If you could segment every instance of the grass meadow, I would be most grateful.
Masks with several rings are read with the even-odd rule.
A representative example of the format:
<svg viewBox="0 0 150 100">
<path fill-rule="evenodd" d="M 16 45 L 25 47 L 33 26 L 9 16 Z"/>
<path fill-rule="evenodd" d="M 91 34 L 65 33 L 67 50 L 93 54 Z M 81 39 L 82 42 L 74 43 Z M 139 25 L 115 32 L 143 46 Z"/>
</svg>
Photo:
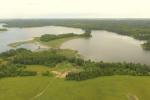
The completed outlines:
<svg viewBox="0 0 150 100">
<path fill-rule="evenodd" d="M 141 76 L 136 77 L 128 76 L 115 76 L 101 77 L 84 81 L 76 82 L 78 81 L 67 81 L 64 79 L 57 78 L 53 77 L 36 76 L 32 77 L 26 77 L 6 78 L 0 79 L 0 100 L 149 100 L 150 96 L 150 78 Z"/>
</svg>

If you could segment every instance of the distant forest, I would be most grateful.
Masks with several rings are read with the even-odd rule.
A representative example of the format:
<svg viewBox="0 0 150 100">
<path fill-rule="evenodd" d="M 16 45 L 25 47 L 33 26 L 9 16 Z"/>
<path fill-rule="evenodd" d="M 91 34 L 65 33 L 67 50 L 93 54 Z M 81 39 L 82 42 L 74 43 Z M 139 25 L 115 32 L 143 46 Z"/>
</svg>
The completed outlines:
<svg viewBox="0 0 150 100">
<path fill-rule="evenodd" d="M 51 25 L 58 26 L 63 26 L 79 28 L 85 29 L 96 30 L 105 30 L 109 31 L 114 32 L 125 35 L 129 35 L 139 39 L 145 40 L 150 39 L 150 19 L 124 19 L 120 20 L 110 19 L 18 19 L 14 20 L 0 20 L 0 23 L 4 23 L 8 24 L 4 26 L 11 27 L 34 27 L 47 26 Z"/>
<path fill-rule="evenodd" d="M 118 33 L 118 34 L 127 35 L 140 40 L 144 40 L 148 41 L 141 46 L 146 50 L 150 50 L 150 19 L 16 19 L 14 20 L 0 20 L 0 23 L 5 23 L 6 25 L 4 26 L 9 27 L 35 27 L 48 26 L 52 25 L 53 26 L 65 26 L 69 27 L 80 28 L 86 30 L 105 30 Z"/>
</svg>

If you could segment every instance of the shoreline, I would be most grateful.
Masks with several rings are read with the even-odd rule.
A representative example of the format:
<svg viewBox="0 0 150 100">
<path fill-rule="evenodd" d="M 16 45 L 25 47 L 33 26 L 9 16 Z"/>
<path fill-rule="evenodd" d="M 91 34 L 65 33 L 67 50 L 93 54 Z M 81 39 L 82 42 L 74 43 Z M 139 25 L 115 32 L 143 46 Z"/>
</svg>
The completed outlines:
<svg viewBox="0 0 150 100">
<path fill-rule="evenodd" d="M 12 47 L 13 48 L 18 48 L 16 47 L 20 46 L 24 44 L 33 43 L 37 43 L 37 42 L 41 44 L 42 45 L 49 46 L 47 47 L 54 48 L 60 48 L 61 45 L 66 42 L 73 39 L 81 38 L 83 37 L 78 36 L 74 36 L 72 37 L 62 38 L 49 41 L 50 42 L 46 42 L 40 41 L 39 37 L 36 37 L 31 40 L 25 41 L 20 41 L 13 43 L 9 44 L 8 46 Z"/>
</svg>

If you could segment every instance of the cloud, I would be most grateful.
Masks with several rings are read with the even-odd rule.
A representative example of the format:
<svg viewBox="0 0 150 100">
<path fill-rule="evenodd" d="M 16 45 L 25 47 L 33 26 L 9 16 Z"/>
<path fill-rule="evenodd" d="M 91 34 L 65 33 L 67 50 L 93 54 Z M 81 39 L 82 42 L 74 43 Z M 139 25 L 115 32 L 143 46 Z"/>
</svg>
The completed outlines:
<svg viewBox="0 0 150 100">
<path fill-rule="evenodd" d="M 149 3 L 150 5 L 150 0 L 0 0 L 0 18 L 29 18 L 33 17 L 37 18 L 44 17 L 85 17 L 89 18 L 96 17 L 98 18 L 103 17 L 111 18 L 118 17 L 150 17 L 150 8 Z"/>
</svg>

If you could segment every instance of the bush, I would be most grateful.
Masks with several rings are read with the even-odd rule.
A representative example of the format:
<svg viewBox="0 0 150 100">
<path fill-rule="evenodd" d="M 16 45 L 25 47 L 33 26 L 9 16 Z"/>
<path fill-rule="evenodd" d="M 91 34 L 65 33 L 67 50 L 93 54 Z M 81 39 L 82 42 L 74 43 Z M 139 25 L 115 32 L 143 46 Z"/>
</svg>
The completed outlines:
<svg viewBox="0 0 150 100">
<path fill-rule="evenodd" d="M 40 38 L 40 40 L 46 42 L 56 39 L 58 37 L 56 35 L 46 34 L 44 36 L 43 34 Z"/>
<path fill-rule="evenodd" d="M 33 76 L 37 74 L 36 72 L 28 71 L 24 71 L 25 67 L 24 65 L 16 64 L 8 64 L 4 65 L 1 65 L 0 68 L 0 75 L 1 79 L 3 77 L 9 77 L 22 76 Z"/>
</svg>

